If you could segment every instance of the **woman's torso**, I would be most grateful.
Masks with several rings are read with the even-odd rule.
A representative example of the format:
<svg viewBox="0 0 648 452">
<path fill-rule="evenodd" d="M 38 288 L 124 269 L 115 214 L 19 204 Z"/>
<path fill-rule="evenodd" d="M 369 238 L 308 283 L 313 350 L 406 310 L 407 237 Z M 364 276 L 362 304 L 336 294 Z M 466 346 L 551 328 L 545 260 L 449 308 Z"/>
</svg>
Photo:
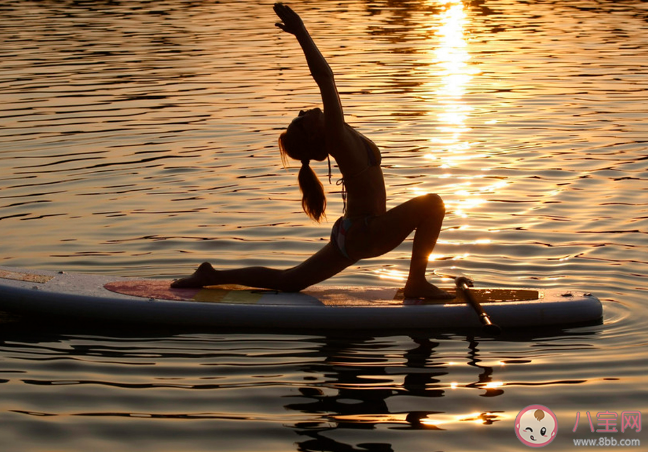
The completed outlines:
<svg viewBox="0 0 648 452">
<path fill-rule="evenodd" d="M 372 141 L 349 126 L 355 138 L 356 145 L 349 150 L 354 153 L 352 160 L 353 164 L 342 167 L 344 185 L 346 192 L 346 207 L 345 216 L 351 218 L 382 215 L 386 210 L 386 193 L 383 175 L 380 165 L 381 157 L 379 149 Z"/>
</svg>

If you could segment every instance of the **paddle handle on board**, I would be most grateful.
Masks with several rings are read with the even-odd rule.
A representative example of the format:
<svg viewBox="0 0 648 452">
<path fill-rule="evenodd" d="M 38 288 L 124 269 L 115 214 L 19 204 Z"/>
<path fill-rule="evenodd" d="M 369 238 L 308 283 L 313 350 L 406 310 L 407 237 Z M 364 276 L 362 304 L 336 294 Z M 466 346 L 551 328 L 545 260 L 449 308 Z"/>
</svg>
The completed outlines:
<svg viewBox="0 0 648 452">
<path fill-rule="evenodd" d="M 463 276 L 455 278 L 455 282 L 457 289 L 463 293 L 465 298 L 478 315 L 480 322 L 482 323 L 484 332 L 490 335 L 495 336 L 499 335 L 502 331 L 500 327 L 492 322 L 490 317 L 483 308 L 474 298 L 469 288 L 473 286 L 472 281 L 466 277 Z"/>
</svg>

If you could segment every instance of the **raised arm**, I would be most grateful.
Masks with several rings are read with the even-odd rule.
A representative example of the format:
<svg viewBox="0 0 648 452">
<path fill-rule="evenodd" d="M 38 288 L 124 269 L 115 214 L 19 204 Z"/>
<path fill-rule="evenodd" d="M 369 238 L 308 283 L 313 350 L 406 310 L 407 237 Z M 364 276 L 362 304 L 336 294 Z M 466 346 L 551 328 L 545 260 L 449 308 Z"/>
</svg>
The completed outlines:
<svg viewBox="0 0 648 452">
<path fill-rule="evenodd" d="M 327 129 L 332 132 L 336 130 L 342 131 L 344 126 L 344 119 L 342 107 L 335 82 L 333 72 L 314 42 L 298 14 L 293 11 L 290 7 L 281 3 L 274 4 L 274 11 L 284 23 L 276 23 L 276 26 L 286 32 L 294 35 L 297 39 L 304 53 L 312 76 L 319 87 L 322 98 L 324 109 L 324 113 L 327 125 Z"/>
</svg>

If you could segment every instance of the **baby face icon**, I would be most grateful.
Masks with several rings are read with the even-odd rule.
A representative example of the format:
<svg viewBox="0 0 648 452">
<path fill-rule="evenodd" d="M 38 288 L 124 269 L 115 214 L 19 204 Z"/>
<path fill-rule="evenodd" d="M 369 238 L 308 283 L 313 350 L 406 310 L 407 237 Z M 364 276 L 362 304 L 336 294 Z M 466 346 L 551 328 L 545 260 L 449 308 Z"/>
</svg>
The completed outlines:
<svg viewBox="0 0 648 452">
<path fill-rule="evenodd" d="M 531 405 L 522 410 L 517 416 L 515 422 L 515 429 L 518 439 L 524 444 L 530 447 L 542 447 L 552 442 L 556 435 L 557 431 L 557 420 L 553 412 L 544 406 L 538 405 Z"/>
</svg>

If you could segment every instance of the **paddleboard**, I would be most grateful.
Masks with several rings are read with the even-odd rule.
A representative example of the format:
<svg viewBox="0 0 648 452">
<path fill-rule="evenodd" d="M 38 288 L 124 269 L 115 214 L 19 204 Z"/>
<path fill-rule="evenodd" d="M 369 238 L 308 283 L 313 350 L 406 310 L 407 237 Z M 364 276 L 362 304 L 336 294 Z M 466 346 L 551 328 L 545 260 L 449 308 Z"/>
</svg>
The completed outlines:
<svg viewBox="0 0 648 452">
<path fill-rule="evenodd" d="M 477 328 L 481 325 L 476 314 L 459 293 L 454 300 L 444 302 L 404 298 L 401 289 L 384 287 L 348 287 L 314 286 L 300 293 L 288 293 L 237 286 L 217 286 L 199 289 L 171 289 L 169 280 L 122 278 L 112 276 L 30 270 L 0 266 L 0 310 L 17 315 L 73 320 L 82 319 L 100 321 L 105 324 L 135 323 L 141 325 L 161 325 L 279 329 L 450 329 Z M 489 288 L 470 290 L 495 323 L 504 329 L 596 323 L 602 318 L 601 302 L 593 294 L 559 289 L 517 289 Z M 450 292 L 455 292 L 455 288 L 445 288 Z"/>
</svg>

